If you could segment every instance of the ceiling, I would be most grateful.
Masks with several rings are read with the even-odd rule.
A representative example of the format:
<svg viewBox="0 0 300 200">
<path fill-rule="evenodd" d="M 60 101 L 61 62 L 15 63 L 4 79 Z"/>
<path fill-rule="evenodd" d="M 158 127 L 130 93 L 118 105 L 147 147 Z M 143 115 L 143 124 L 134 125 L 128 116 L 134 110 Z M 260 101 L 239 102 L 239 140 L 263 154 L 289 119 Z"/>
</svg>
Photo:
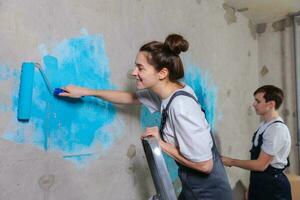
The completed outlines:
<svg viewBox="0 0 300 200">
<path fill-rule="evenodd" d="M 293 13 L 300 11 L 300 0 L 224 0 L 225 3 L 231 7 L 233 7 L 235 10 L 240 12 L 247 17 L 257 24 L 262 23 L 268 23 L 277 21 L 283 18 L 288 15 L 288 14 Z"/>
</svg>

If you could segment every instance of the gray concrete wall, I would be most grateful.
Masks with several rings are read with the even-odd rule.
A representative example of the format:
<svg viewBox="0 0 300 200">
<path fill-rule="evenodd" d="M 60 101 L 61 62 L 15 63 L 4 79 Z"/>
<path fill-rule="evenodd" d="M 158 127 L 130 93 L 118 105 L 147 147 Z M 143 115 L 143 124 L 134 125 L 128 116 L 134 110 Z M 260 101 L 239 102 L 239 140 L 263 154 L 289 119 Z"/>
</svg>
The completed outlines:
<svg viewBox="0 0 300 200">
<path fill-rule="evenodd" d="M 41 61 L 45 47 L 54 52 L 58 44 L 85 34 L 94 35 L 102 34 L 109 63 L 111 81 L 116 88 L 134 91 L 134 82 L 127 78 L 127 72 L 132 68 L 138 48 L 147 41 L 156 40 L 163 41 L 169 32 L 183 34 L 190 43 L 190 49 L 182 58 L 187 65 L 194 64 L 210 76 L 209 80 L 217 89 L 215 130 L 220 144 L 222 154 L 240 158 L 249 158 L 250 139 L 259 120 L 252 108 L 252 92 L 259 86 L 258 65 L 258 49 L 255 26 L 243 16 L 224 6 L 221 0 L 156 1 L 132 0 L 121 1 L 91 0 L 84 1 L 74 0 L 55 1 L 17 0 L 2 0 L 0 4 L 0 64 L 3 71 L 0 82 L 1 99 L 0 144 L 0 199 L 11 200 L 23 199 L 34 200 L 43 199 L 52 200 L 56 199 L 73 200 L 119 199 L 130 200 L 148 199 L 155 192 L 139 138 L 142 131 L 139 120 L 140 116 L 138 107 L 116 107 L 117 122 L 107 129 L 110 134 L 119 133 L 107 148 L 100 145 L 92 148 L 92 152 L 97 154 L 96 158 L 78 166 L 66 158 L 67 153 L 58 149 L 45 150 L 32 142 L 11 140 L 4 136 L 14 131 L 23 136 L 30 136 L 40 132 L 32 125 L 20 124 L 15 120 L 16 112 L 13 101 L 17 95 L 11 91 L 17 91 L 21 63 L 25 61 Z M 228 170 L 232 187 L 238 196 L 243 190 L 243 185 L 248 185 L 248 171 L 233 168 Z M 43 88 L 35 88 L 36 93 Z"/>
</svg>

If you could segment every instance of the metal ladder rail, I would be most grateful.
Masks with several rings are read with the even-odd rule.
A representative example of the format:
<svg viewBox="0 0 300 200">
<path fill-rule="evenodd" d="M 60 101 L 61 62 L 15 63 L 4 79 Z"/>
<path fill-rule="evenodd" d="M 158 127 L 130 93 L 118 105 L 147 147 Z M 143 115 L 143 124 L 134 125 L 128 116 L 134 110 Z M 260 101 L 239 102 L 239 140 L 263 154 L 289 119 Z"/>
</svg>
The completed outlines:
<svg viewBox="0 0 300 200">
<path fill-rule="evenodd" d="M 142 141 L 143 146 L 144 150 L 152 177 L 157 194 L 152 197 L 153 200 L 177 200 L 176 194 L 170 177 L 169 173 L 167 169 L 163 155 L 161 150 L 156 139 L 154 137 L 150 137 L 148 138 L 144 138 Z"/>
</svg>

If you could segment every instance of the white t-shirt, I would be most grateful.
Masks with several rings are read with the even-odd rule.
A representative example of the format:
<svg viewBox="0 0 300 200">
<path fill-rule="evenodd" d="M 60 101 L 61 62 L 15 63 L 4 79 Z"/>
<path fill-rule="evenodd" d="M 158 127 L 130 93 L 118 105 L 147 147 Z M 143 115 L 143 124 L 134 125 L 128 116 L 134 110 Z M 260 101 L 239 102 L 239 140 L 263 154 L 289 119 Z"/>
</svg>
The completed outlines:
<svg viewBox="0 0 300 200">
<path fill-rule="evenodd" d="M 211 150 L 213 143 L 210 132 L 210 127 L 200 106 L 193 98 L 184 95 L 180 95 L 175 97 L 169 107 L 168 112 L 168 116 L 164 130 L 164 138 L 166 142 L 173 144 L 178 148 L 183 156 L 188 159 L 194 162 L 200 162 L 208 160 L 212 158 L 212 154 Z M 186 85 L 185 84 L 184 88 L 177 90 L 167 98 L 162 100 L 153 92 L 149 90 L 140 90 L 136 93 L 141 103 L 147 107 L 151 113 L 158 111 L 162 112 L 162 111 L 167 105 L 172 95 L 177 91 L 183 90 L 193 95 L 197 99 L 193 89 Z"/>
<path fill-rule="evenodd" d="M 260 134 L 264 131 L 265 131 L 263 135 L 263 143 L 261 149 L 266 153 L 274 157 L 271 163 L 271 167 L 272 166 L 279 169 L 285 168 L 284 167 L 287 163 L 287 158 L 290 152 L 291 144 L 291 138 L 290 133 L 288 127 L 284 124 L 279 122 L 271 124 L 272 122 L 277 121 L 282 121 L 284 120 L 280 117 L 279 117 L 267 123 L 263 122 L 259 125 L 258 133 L 257 134 L 254 141 L 254 145 L 257 146 L 258 144 L 258 139 Z"/>
</svg>

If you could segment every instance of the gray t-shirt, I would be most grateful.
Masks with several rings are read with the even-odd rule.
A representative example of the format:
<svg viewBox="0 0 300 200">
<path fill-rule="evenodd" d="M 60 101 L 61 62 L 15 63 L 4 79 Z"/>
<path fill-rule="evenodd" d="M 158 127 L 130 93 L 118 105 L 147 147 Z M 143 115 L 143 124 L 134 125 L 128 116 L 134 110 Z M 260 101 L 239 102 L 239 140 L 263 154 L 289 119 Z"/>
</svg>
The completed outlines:
<svg viewBox="0 0 300 200">
<path fill-rule="evenodd" d="M 167 142 L 175 145 L 180 151 L 183 156 L 188 159 L 194 162 L 200 162 L 208 160 L 212 158 L 212 154 L 211 149 L 213 145 L 212 139 L 210 133 L 210 127 L 200 106 L 195 100 L 188 96 L 180 95 L 173 99 L 168 110 L 168 118 L 165 125 L 164 130 L 164 138 Z M 149 110 L 152 113 L 156 111 L 162 111 L 167 105 L 172 95 L 177 91 L 182 90 L 187 92 L 193 95 L 197 99 L 193 89 L 186 85 L 181 89 L 177 90 L 167 98 L 161 100 L 158 95 L 153 92 L 149 90 L 140 90 L 136 93 L 141 103 L 145 105 Z"/>
<path fill-rule="evenodd" d="M 258 132 L 254 141 L 254 145 L 257 146 L 258 142 L 258 136 L 264 131 L 265 131 L 263 135 L 263 143 L 261 149 L 266 153 L 272 156 L 274 156 L 274 158 L 271 163 L 271 167 L 272 166 L 279 169 L 285 168 L 284 167 L 287 163 L 287 158 L 290 152 L 291 144 L 291 138 L 290 133 L 288 128 L 285 124 L 281 123 L 275 123 L 271 124 L 272 122 L 277 121 L 282 121 L 284 120 L 280 117 L 279 117 L 267 123 L 263 122 L 259 125 Z"/>
</svg>

